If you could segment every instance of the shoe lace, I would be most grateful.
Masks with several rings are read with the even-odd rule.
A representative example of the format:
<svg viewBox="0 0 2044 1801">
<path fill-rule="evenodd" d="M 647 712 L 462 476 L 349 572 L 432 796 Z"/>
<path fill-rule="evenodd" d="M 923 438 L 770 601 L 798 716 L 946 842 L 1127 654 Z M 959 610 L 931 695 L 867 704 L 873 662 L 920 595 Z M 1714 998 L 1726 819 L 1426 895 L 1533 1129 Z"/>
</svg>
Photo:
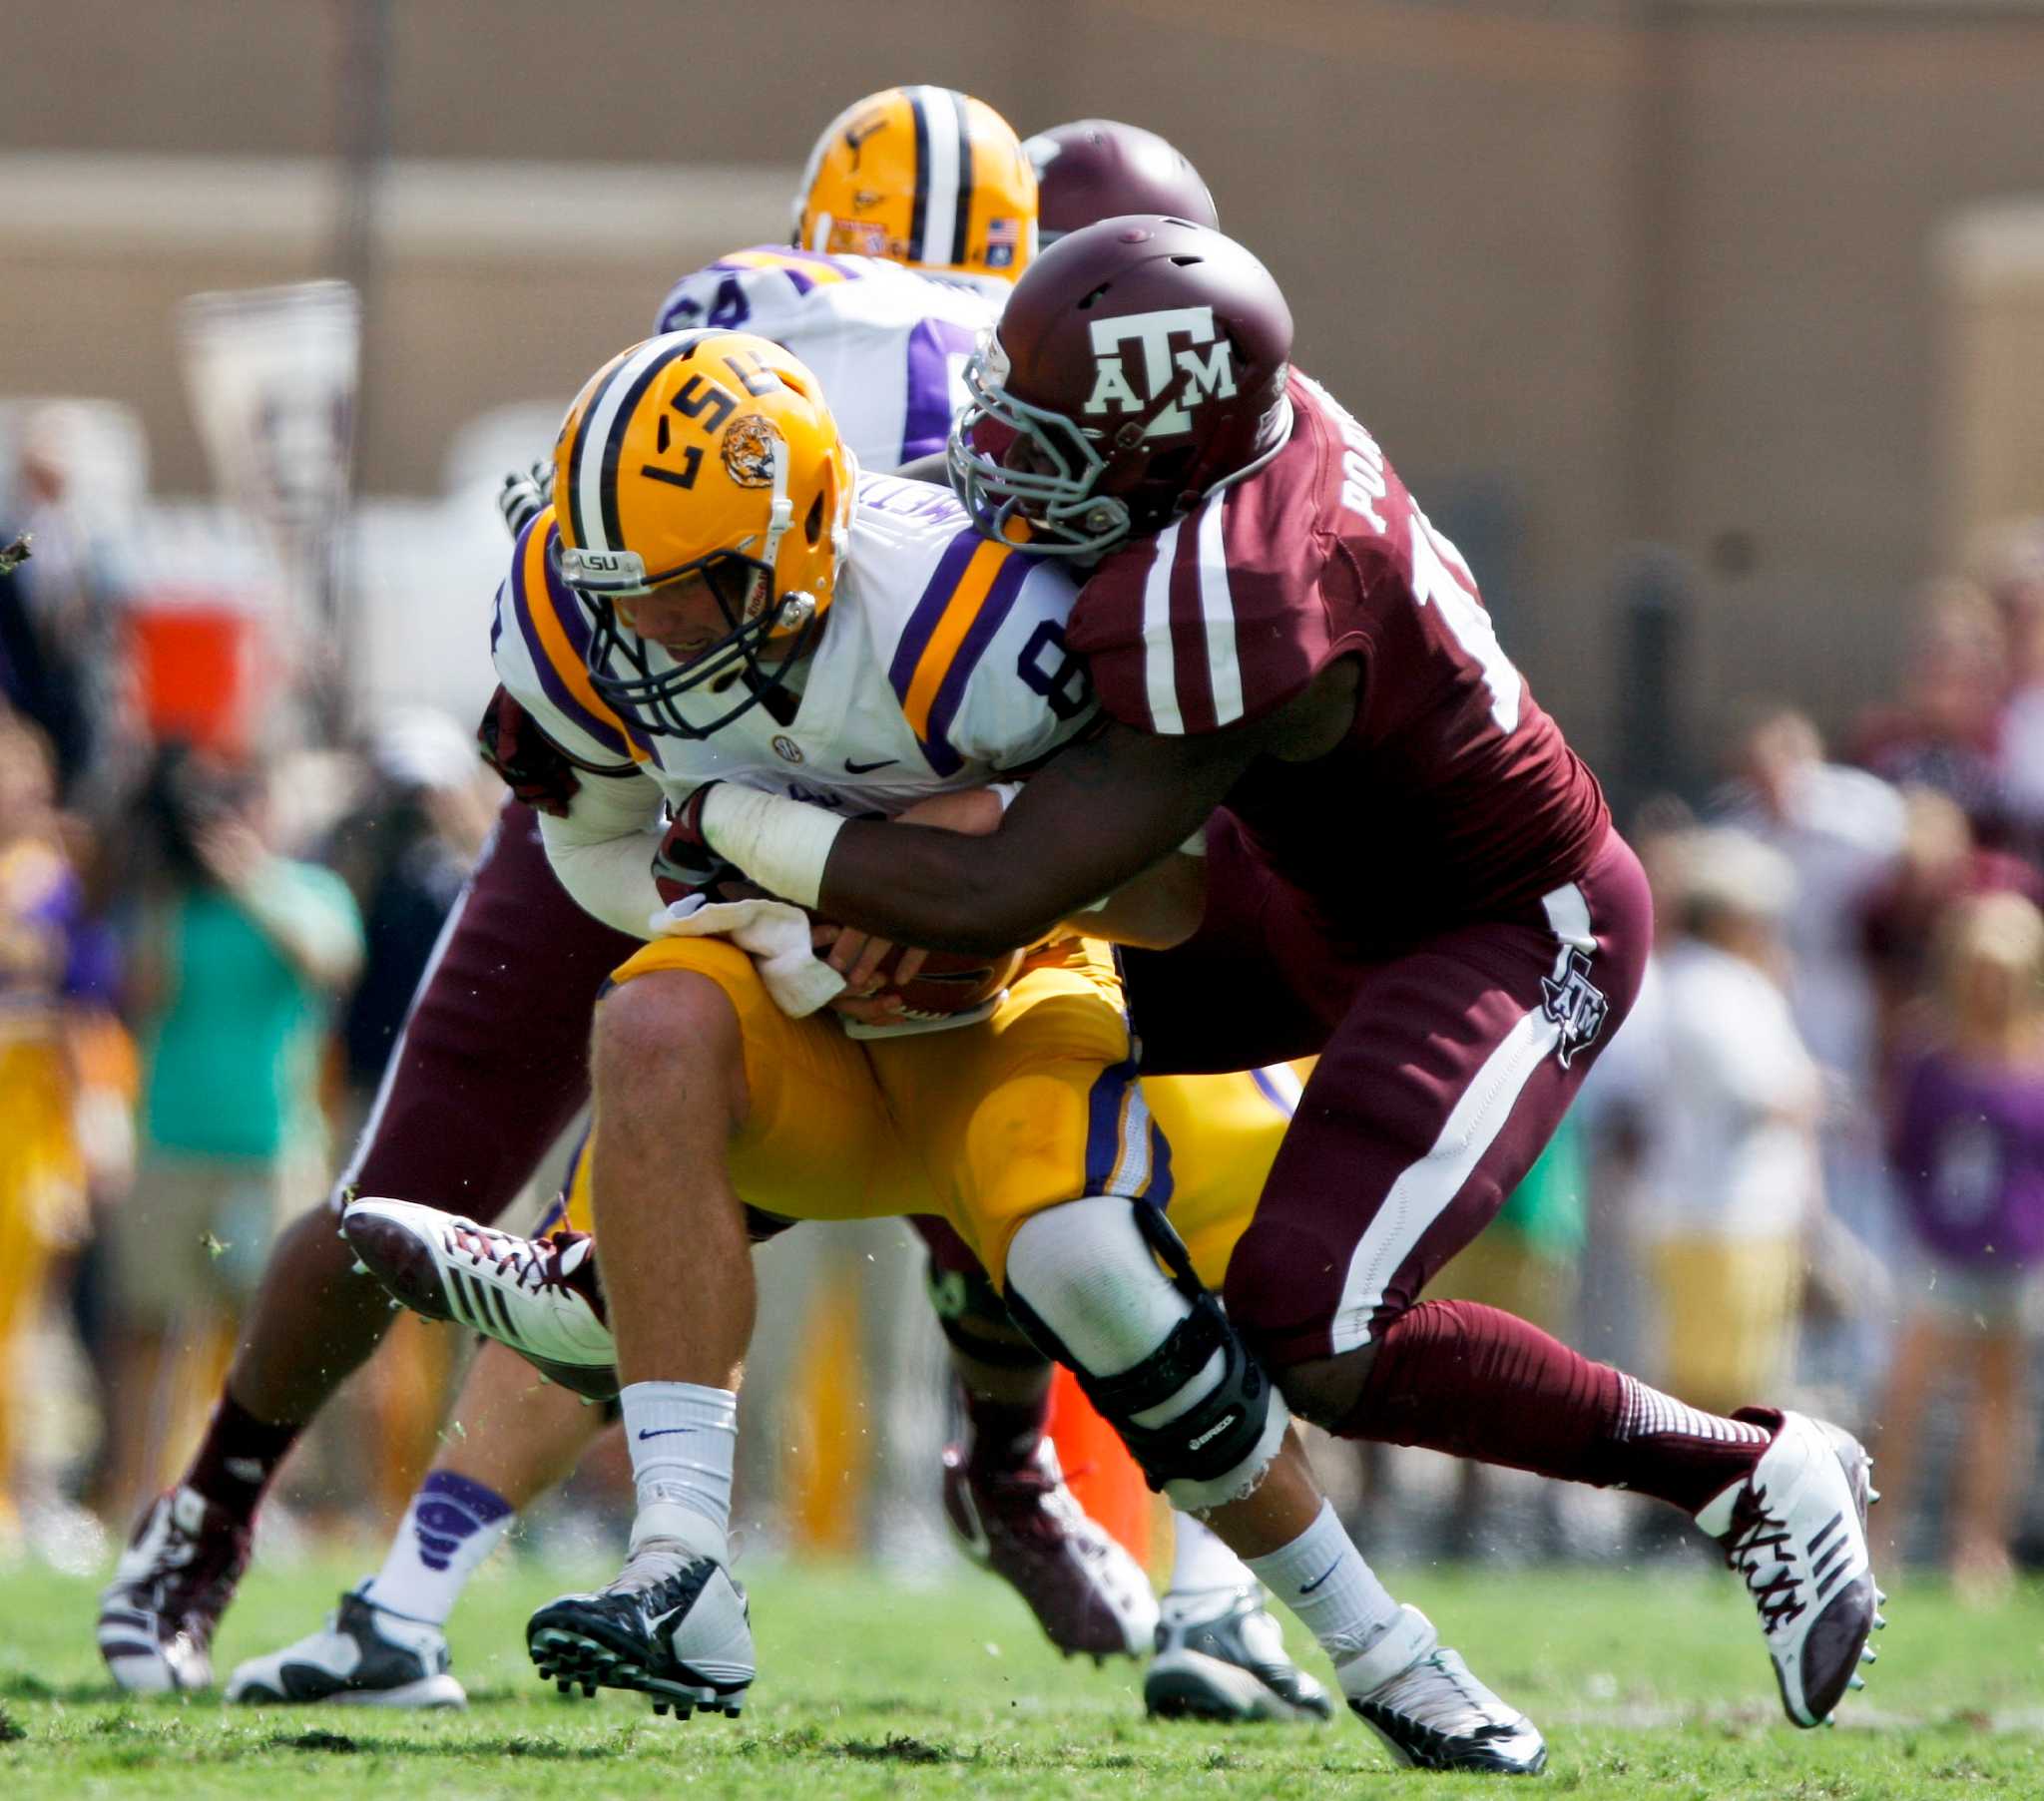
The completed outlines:
<svg viewBox="0 0 2044 1801">
<path fill-rule="evenodd" d="M 567 1287 L 569 1275 L 587 1259 L 587 1235 L 561 1232 L 535 1241 L 463 1221 L 450 1229 L 449 1249 L 466 1257 L 478 1273 L 486 1269 L 535 1295 L 548 1287 Z"/>
<path fill-rule="evenodd" d="M 1805 1610 L 1800 1574 L 1800 1560 L 1794 1551 L 1788 1521 L 1769 1506 L 1766 1490 L 1756 1486 L 1737 1506 L 1731 1532 L 1726 1541 L 1727 1565 L 1741 1575 L 1762 1616 L 1765 1631 L 1771 1634 L 1796 1619 Z"/>
<path fill-rule="evenodd" d="M 617 1576 L 607 1586 L 606 1592 L 614 1593 L 641 1594 L 656 1590 L 685 1573 L 697 1560 L 672 1540 L 653 1539 L 644 1544 L 628 1561 Z"/>
</svg>

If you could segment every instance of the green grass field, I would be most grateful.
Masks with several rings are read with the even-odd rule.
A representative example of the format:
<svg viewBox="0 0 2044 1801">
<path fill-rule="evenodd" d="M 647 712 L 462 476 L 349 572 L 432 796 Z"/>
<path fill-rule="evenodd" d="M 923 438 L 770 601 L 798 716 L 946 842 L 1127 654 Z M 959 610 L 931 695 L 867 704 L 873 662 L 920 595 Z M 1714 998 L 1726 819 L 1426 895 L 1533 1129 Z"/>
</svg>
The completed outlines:
<svg viewBox="0 0 2044 1801">
<path fill-rule="evenodd" d="M 39 1797 L 387 1798 L 737 1796 L 1212 1797 L 1462 1794 L 1496 1782 L 1392 1771 L 1357 1721 L 1317 1730 L 1150 1725 L 1142 1717 L 1134 1665 L 1069 1664 L 1050 1651 L 1008 1591 L 965 1571 L 933 1589 L 903 1590 L 862 1570 L 769 1568 L 749 1573 L 763 1672 L 743 1719 L 656 1720 L 641 1697 L 559 1698 L 530 1673 L 519 1629 L 529 1608 L 574 1582 L 526 1565 L 478 1581 L 454 1622 L 455 1666 L 472 1693 L 467 1713 L 419 1717 L 363 1709 L 226 1710 L 215 1698 L 135 1701 L 112 1693 L 89 1639 L 94 1583 L 29 1572 L 0 1577 L 0 1801 Z M 1547 1788 L 1580 1797 L 1956 1797 L 2044 1795 L 2044 1589 L 2033 1585 L 2002 1609 L 1966 1613 L 1937 1586 L 1897 1587 L 1871 1680 L 1837 1730 L 1799 1733 L 1782 1723 L 1756 1626 L 1739 1589 L 1708 1574 L 1431 1571 L 1403 1573 L 1393 1585 L 1427 1609 L 1483 1675 L 1540 1721 L 1552 1747 Z M 218 1645 L 220 1670 L 307 1630 L 356 1570 L 330 1564 L 251 1577 Z"/>
</svg>

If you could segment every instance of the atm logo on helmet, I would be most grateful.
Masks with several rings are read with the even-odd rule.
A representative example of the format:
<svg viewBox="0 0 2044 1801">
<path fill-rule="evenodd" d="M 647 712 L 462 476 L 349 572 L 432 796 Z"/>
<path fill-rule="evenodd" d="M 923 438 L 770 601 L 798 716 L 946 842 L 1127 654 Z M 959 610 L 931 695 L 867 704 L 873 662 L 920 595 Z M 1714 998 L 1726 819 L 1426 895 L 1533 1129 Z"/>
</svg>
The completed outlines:
<svg viewBox="0 0 2044 1801">
<path fill-rule="evenodd" d="M 1146 423 L 1142 435 L 1150 439 L 1192 430 L 1192 411 L 1211 397 L 1233 398 L 1237 391 L 1231 346 L 1218 332 L 1210 305 L 1162 310 L 1094 321 L 1089 328 L 1097 365 L 1094 385 L 1084 407 L 1087 414 L 1140 413 L 1161 399 L 1167 402 Z M 1129 364 L 1140 350 L 1140 379 L 1149 391 L 1147 399 L 1132 382 Z"/>
</svg>

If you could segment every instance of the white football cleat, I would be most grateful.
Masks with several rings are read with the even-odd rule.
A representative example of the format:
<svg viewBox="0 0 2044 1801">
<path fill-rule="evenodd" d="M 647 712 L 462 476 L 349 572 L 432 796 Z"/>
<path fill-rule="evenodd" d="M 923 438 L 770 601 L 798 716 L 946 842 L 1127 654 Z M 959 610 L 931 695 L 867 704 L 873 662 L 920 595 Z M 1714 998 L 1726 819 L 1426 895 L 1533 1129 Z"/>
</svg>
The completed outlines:
<svg viewBox="0 0 2044 1801">
<path fill-rule="evenodd" d="M 1420 1610 L 1406 1604 L 1387 1628 L 1362 1651 L 1337 1663 L 1337 1676 L 1351 1710 L 1372 1729 L 1398 1764 L 1427 1770 L 1533 1775 L 1543 1770 L 1547 1755 L 1543 1737 L 1530 1721 L 1475 1678 L 1457 1651 L 1440 1646 L 1435 1628 Z"/>
<path fill-rule="evenodd" d="M 1847 1689 L 1862 1686 L 1856 1674 L 1869 1633 L 1879 1623 L 1878 1600 L 1864 1529 L 1870 1488 L 1870 1459 L 1855 1438 L 1838 1427 L 1787 1411 L 1771 1442 L 1747 1478 L 1727 1488 L 1696 1515 L 1697 1524 L 1724 1547 L 1728 1565 L 1742 1576 L 1757 1606 L 1786 1709 L 1792 1723 L 1809 1728 L 1826 1722 Z M 1744 1410 L 1736 1418 L 1767 1418 Z"/>
<path fill-rule="evenodd" d="M 250 1529 L 189 1487 L 160 1494 L 144 1512 L 101 1599 L 96 1631 L 99 1648 L 116 1683 L 128 1692 L 155 1693 L 199 1690 L 212 1685 L 210 1648 L 213 1632 L 250 1559 Z"/>
<path fill-rule="evenodd" d="M 1146 1673 L 1144 1692 L 1147 1712 L 1159 1718 L 1195 1718 L 1224 1722 L 1268 1720 L 1300 1723 L 1326 1721 L 1333 1717 L 1332 1701 L 1323 1686 L 1288 1657 L 1279 1623 L 1266 1607 L 1260 1586 L 1166 1594 L 1156 1635 L 1157 1653 Z"/>
<path fill-rule="evenodd" d="M 455 1321 L 508 1346 L 561 1385 L 593 1399 L 611 1399 L 618 1393 L 615 1352 L 594 1257 L 594 1238 L 566 1230 L 538 1239 L 518 1236 L 424 1205 L 383 1198 L 357 1198 L 341 1214 L 340 1233 L 372 1275 L 403 1304 L 428 1318 Z"/>
<path fill-rule="evenodd" d="M 232 1674 L 225 1697 L 229 1703 L 311 1704 L 353 1704 L 408 1708 L 464 1707 L 467 1695 L 450 1671 L 446 1635 L 438 1625 L 390 1612 L 357 1590 L 345 1594 L 323 1628 L 279 1651 L 241 1663 Z"/>
</svg>

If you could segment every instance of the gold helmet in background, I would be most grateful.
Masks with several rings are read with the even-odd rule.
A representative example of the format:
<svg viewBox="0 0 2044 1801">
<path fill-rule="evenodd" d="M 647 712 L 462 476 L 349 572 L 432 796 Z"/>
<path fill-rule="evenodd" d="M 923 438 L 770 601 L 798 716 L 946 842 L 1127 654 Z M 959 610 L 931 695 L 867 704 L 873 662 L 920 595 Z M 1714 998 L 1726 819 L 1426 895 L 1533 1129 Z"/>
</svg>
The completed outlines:
<svg viewBox="0 0 2044 1801">
<path fill-rule="evenodd" d="M 793 242 L 803 249 L 884 257 L 921 270 L 1009 283 L 1021 273 L 1036 252 L 1038 208 L 1035 173 L 1013 129 L 986 103 L 947 87 L 914 86 L 887 90 L 854 103 L 829 125 L 812 149 L 794 205 Z"/>
</svg>

